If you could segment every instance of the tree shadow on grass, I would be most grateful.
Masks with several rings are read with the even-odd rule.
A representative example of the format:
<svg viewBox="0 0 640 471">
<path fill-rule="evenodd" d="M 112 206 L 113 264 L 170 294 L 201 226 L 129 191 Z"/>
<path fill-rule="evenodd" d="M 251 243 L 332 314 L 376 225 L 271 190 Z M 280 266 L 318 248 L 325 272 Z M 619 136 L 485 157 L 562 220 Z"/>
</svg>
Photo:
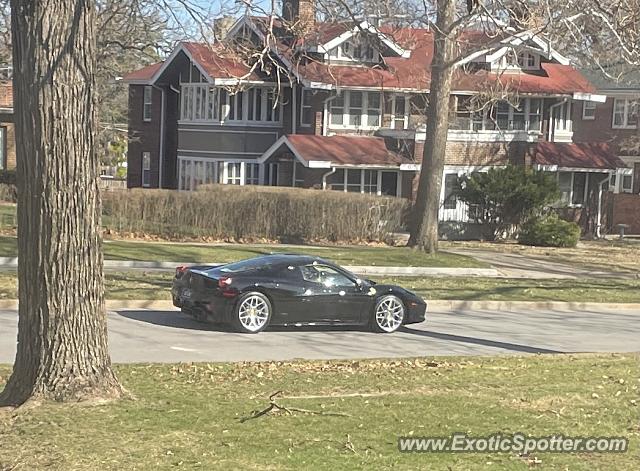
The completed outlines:
<svg viewBox="0 0 640 471">
<path fill-rule="evenodd" d="M 551 354 L 570 353 L 556 350 L 511 343 L 473 337 L 419 330 L 403 327 L 398 331 L 414 335 L 448 341 L 486 346 L 495 348 L 524 353 L 538 353 Z"/>
</svg>

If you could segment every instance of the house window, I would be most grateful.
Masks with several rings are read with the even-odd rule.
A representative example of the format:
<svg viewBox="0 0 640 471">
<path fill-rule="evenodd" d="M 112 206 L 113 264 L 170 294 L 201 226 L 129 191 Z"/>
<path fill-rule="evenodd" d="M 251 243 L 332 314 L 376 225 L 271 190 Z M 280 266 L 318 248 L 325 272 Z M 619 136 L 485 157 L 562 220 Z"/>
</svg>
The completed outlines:
<svg viewBox="0 0 640 471">
<path fill-rule="evenodd" d="M 395 171 L 368 169 L 340 168 L 335 171 L 331 178 L 330 189 L 339 191 L 379 195 L 398 196 L 399 192 L 398 183 L 399 172 Z"/>
<path fill-rule="evenodd" d="M 621 191 L 625 193 L 632 193 L 633 189 L 633 176 L 631 175 L 624 175 L 622 178 L 622 184 Z"/>
<path fill-rule="evenodd" d="M 344 121 L 344 115 L 345 95 L 347 92 L 343 93 L 335 96 L 331 101 L 331 124 L 336 125 L 343 125 Z"/>
<path fill-rule="evenodd" d="M 224 122 L 228 121 L 241 122 L 260 122 L 265 123 L 280 122 L 281 116 L 281 104 L 277 97 L 277 93 L 272 87 L 253 88 L 246 90 L 230 93 L 224 89 L 211 87 L 207 84 L 188 84 L 181 85 L 181 119 L 187 121 L 213 121 Z"/>
<path fill-rule="evenodd" d="M 245 185 L 259 185 L 259 164 L 253 163 L 245 163 Z"/>
<path fill-rule="evenodd" d="M 542 116 L 542 99 L 536 98 L 525 98 L 520 100 L 516 107 L 502 100 L 492 107 L 487 106 L 483 110 L 471 111 L 473 105 L 468 98 L 458 97 L 455 120 L 452 120 L 452 129 L 479 131 L 499 130 L 504 131 L 523 131 L 532 132 L 541 130 Z"/>
<path fill-rule="evenodd" d="M 300 120 L 301 126 L 311 126 L 313 123 L 313 114 L 311 100 L 313 95 L 311 94 L 313 93 L 311 89 L 302 89 L 301 100 Z"/>
<path fill-rule="evenodd" d="M 151 183 L 151 157 L 150 152 L 142 152 L 142 187 L 149 187 Z"/>
<path fill-rule="evenodd" d="M 457 209 L 457 199 L 455 195 L 455 189 L 457 184 L 458 176 L 456 173 L 445 174 L 444 189 L 444 194 L 443 209 Z"/>
<path fill-rule="evenodd" d="M 227 172 L 225 184 L 234 185 L 241 185 L 241 173 L 242 163 L 238 162 L 227 163 Z"/>
<path fill-rule="evenodd" d="M 590 101 L 584 101 L 583 104 L 582 115 L 582 119 L 585 120 L 593 120 L 595 119 L 596 107 L 596 102 Z"/>
<path fill-rule="evenodd" d="M 153 92 L 152 86 L 145 86 L 143 94 L 143 121 L 151 121 L 152 103 L 152 90 Z"/>
<path fill-rule="evenodd" d="M 375 62 L 378 57 L 378 52 L 374 46 L 359 38 L 352 38 L 352 39 L 344 42 L 329 51 L 329 57 L 333 59 L 349 61 Z"/>
<path fill-rule="evenodd" d="M 393 104 L 392 129 L 403 129 L 407 128 L 408 121 L 407 110 L 407 100 L 405 96 L 401 95 L 394 95 L 393 100 Z"/>
<path fill-rule="evenodd" d="M 539 67 L 538 63 L 539 57 L 535 54 L 531 53 L 527 51 L 523 51 L 518 54 L 517 59 L 517 64 L 521 69 L 526 70 L 533 70 Z"/>
<path fill-rule="evenodd" d="M 566 205 L 577 206 L 582 206 L 585 202 L 588 189 L 588 174 L 585 172 L 558 172 L 558 184 L 561 196 L 560 201 Z"/>
<path fill-rule="evenodd" d="M 624 99 L 615 99 L 614 102 L 613 121 L 612 128 L 624 128 L 633 129 L 638 127 L 638 113 L 640 109 L 640 103 L 638 100 Z"/>
<path fill-rule="evenodd" d="M 7 126 L 0 126 L 0 170 L 6 170 L 7 166 Z"/>
<path fill-rule="evenodd" d="M 271 186 L 278 186 L 279 184 L 279 163 L 270 163 L 268 167 L 268 184 Z"/>
<path fill-rule="evenodd" d="M 344 91 L 341 95 L 337 95 L 331 102 L 331 124 L 339 127 L 356 128 L 364 127 L 367 128 L 376 128 L 381 126 L 381 117 L 382 113 L 381 104 L 381 95 L 377 92 L 352 91 Z"/>
<path fill-rule="evenodd" d="M 348 97 L 349 107 L 348 105 L 349 124 L 350 126 L 359 127 L 361 124 L 361 119 L 363 112 L 363 92 L 356 91 L 348 92 Z"/>
</svg>

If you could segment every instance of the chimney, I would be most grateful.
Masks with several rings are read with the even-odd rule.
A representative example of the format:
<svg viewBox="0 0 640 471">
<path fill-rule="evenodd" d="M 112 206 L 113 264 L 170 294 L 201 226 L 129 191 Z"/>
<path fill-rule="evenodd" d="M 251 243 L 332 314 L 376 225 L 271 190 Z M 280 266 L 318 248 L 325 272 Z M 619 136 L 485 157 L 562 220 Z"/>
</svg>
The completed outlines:
<svg viewBox="0 0 640 471">
<path fill-rule="evenodd" d="M 315 0 L 283 0 L 283 9 L 282 16 L 284 20 L 291 24 L 298 22 L 305 28 L 313 27 L 315 23 L 315 15 L 316 11 L 315 4 Z"/>
</svg>

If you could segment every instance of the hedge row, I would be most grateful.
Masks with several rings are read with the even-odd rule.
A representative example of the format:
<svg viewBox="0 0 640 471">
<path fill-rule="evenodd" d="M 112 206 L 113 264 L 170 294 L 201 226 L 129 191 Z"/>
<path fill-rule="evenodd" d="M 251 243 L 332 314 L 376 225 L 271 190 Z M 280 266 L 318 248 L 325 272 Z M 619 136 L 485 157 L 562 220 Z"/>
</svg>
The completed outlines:
<svg viewBox="0 0 640 471">
<path fill-rule="evenodd" d="M 244 186 L 208 185 L 195 192 L 181 192 L 169 190 L 136 189 L 103 193 L 103 221 L 105 228 L 116 232 L 143 233 L 167 238 L 206 237 L 229 240 L 252 240 L 263 239 L 290 242 L 330 241 L 335 242 L 387 241 L 392 233 L 400 228 L 407 205 L 406 199 L 390 198 L 330 191 Z"/>
</svg>

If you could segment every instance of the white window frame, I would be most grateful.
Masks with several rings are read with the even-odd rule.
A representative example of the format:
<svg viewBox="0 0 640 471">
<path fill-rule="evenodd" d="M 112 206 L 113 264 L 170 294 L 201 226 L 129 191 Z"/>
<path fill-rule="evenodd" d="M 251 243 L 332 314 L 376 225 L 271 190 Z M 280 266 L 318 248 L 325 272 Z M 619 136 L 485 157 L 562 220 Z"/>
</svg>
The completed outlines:
<svg viewBox="0 0 640 471">
<path fill-rule="evenodd" d="M 569 201 L 567 202 L 561 200 L 561 203 L 566 204 L 567 207 L 576 208 L 581 208 L 586 204 L 588 196 L 589 186 L 590 180 L 588 172 L 564 171 L 558 171 L 556 174 L 556 178 L 559 183 L 560 175 L 562 173 L 567 173 L 571 174 L 571 181 L 569 193 Z M 585 185 L 581 203 L 573 203 L 574 197 L 575 175 L 578 174 L 585 175 Z"/>
<path fill-rule="evenodd" d="M 410 96 L 403 94 L 393 94 L 391 100 L 391 118 L 390 129 L 401 129 L 396 127 L 396 121 L 399 117 L 403 119 L 403 129 L 408 129 L 409 125 L 409 108 Z M 402 116 L 396 116 L 396 100 L 399 96 L 404 98 L 404 111 Z"/>
<path fill-rule="evenodd" d="M 526 50 L 516 50 L 511 48 L 497 61 L 493 63 L 498 66 L 495 68 L 511 71 L 523 70 L 524 71 L 530 71 L 539 70 L 541 61 L 540 55 L 534 52 Z M 510 58 L 514 58 L 515 62 L 510 62 Z M 530 59 L 533 59 L 533 64 L 530 64 Z"/>
<path fill-rule="evenodd" d="M 141 183 L 142 187 L 147 188 L 151 186 L 151 152 L 142 152 L 142 158 L 141 167 L 142 165 Z"/>
<path fill-rule="evenodd" d="M 380 52 L 375 46 L 371 44 L 367 46 L 360 41 L 358 37 L 352 37 L 327 52 L 326 57 L 330 59 L 338 60 L 348 62 L 375 63 L 380 61 Z M 370 47 L 372 54 L 369 58 L 367 57 L 364 52 Z M 354 53 L 359 49 L 360 53 L 357 57 Z M 345 50 L 347 49 L 351 49 L 352 53 Z"/>
<path fill-rule="evenodd" d="M 531 114 L 531 100 L 542 100 L 544 97 L 529 97 L 520 99 L 520 110 L 518 110 L 508 102 L 504 102 L 508 107 L 508 111 L 501 113 L 506 115 L 508 124 L 506 129 L 498 128 L 498 115 L 497 108 L 498 104 L 495 105 L 496 112 L 495 129 L 487 125 L 493 122 L 490 115 L 491 111 L 488 107 L 481 111 L 482 115 L 482 129 L 478 130 L 474 130 L 474 122 L 480 121 L 475 119 L 473 115 L 477 113 L 469 112 L 469 131 L 478 132 L 484 131 L 495 132 L 541 132 L 542 128 L 543 112 L 543 102 L 541 102 L 540 113 Z M 511 129 L 515 114 L 520 114 L 524 115 L 524 129 Z M 538 128 L 531 128 L 531 116 L 540 116 Z"/>
<path fill-rule="evenodd" d="M 597 103 L 593 101 L 585 100 L 587 101 L 583 101 L 582 108 L 582 120 L 595 120 L 596 114 Z"/>
<path fill-rule="evenodd" d="M 336 124 L 332 122 L 334 114 L 332 110 L 338 108 L 330 103 L 329 110 L 330 117 L 329 122 L 329 127 L 335 129 L 370 130 L 377 130 L 382 126 L 383 106 L 383 99 L 382 92 L 377 91 L 357 90 L 344 90 L 341 94 L 343 99 L 342 114 L 342 124 Z M 360 108 L 360 125 L 355 125 L 350 124 L 351 115 L 350 111 L 351 107 L 351 92 L 362 93 L 362 107 Z M 374 93 L 379 95 L 378 119 L 378 125 L 374 126 L 369 126 L 368 122 L 369 112 L 369 95 Z"/>
<path fill-rule="evenodd" d="M 224 184 L 235 184 L 241 186 L 254 184 L 259 186 L 261 177 L 262 168 L 261 164 L 251 160 L 227 159 L 216 159 L 197 157 L 178 156 L 178 189 L 181 191 L 191 191 L 197 188 L 195 170 L 201 163 L 204 177 L 203 184 L 211 184 L 215 183 Z M 247 170 L 249 165 L 256 165 L 257 167 L 252 167 L 255 171 L 248 172 Z M 191 169 L 188 175 L 183 175 L 183 171 L 187 168 Z M 239 173 L 234 172 L 230 169 L 238 169 Z"/>
<path fill-rule="evenodd" d="M 639 115 L 637 119 L 640 121 L 640 99 L 626 98 L 615 98 L 613 106 L 612 127 L 614 129 L 637 129 L 638 124 L 629 124 L 629 117 L 631 106 L 635 101 L 638 111 L 637 111 Z M 619 102 L 624 102 L 623 109 L 623 124 L 615 124 L 616 108 Z"/>
<path fill-rule="evenodd" d="M 300 127 L 311 127 L 313 123 L 314 119 L 313 118 L 313 114 L 310 115 L 311 121 L 306 123 L 304 120 L 305 112 L 304 114 L 305 109 L 309 109 L 309 110 L 313 111 L 312 105 L 309 100 L 305 100 L 305 94 L 313 95 L 313 90 L 309 88 L 302 88 L 301 94 L 300 105 Z"/>
<path fill-rule="evenodd" d="M 153 86 L 144 86 L 143 93 L 143 121 L 148 122 L 152 121 L 152 112 L 153 90 Z"/>
<path fill-rule="evenodd" d="M 267 105 L 269 101 L 269 93 L 274 93 L 277 88 L 269 86 L 259 86 L 240 91 L 232 95 L 225 88 L 213 87 L 209 84 L 203 83 L 182 83 L 180 97 L 180 123 L 214 123 L 224 125 L 240 125 L 278 127 L 282 125 L 283 113 L 283 105 L 280 98 L 275 108 Z M 258 89 L 261 90 L 260 97 L 260 115 L 258 120 L 256 117 Z M 249 116 L 249 99 L 252 99 L 252 119 Z M 233 100 L 235 115 L 231 117 L 231 100 Z M 202 107 L 198 108 L 198 96 L 204 97 L 204 101 L 199 101 Z M 237 105 L 241 95 L 242 103 L 241 109 Z"/>
<path fill-rule="evenodd" d="M 352 186 L 359 185 L 360 191 L 351 193 L 370 194 L 380 196 L 382 196 L 382 172 L 391 172 L 396 173 L 397 182 L 396 187 L 396 197 L 400 197 L 402 194 L 402 172 L 398 170 L 386 168 L 356 167 L 335 167 L 336 170 L 344 170 L 342 183 L 332 183 L 328 186 L 331 190 L 336 191 L 348 192 L 348 186 Z M 372 193 L 365 191 L 366 186 L 372 186 L 365 183 L 365 171 L 372 171 L 377 172 L 376 181 L 376 189 L 375 193 Z M 348 183 L 348 172 L 360 172 L 359 184 L 352 183 Z"/>
</svg>

